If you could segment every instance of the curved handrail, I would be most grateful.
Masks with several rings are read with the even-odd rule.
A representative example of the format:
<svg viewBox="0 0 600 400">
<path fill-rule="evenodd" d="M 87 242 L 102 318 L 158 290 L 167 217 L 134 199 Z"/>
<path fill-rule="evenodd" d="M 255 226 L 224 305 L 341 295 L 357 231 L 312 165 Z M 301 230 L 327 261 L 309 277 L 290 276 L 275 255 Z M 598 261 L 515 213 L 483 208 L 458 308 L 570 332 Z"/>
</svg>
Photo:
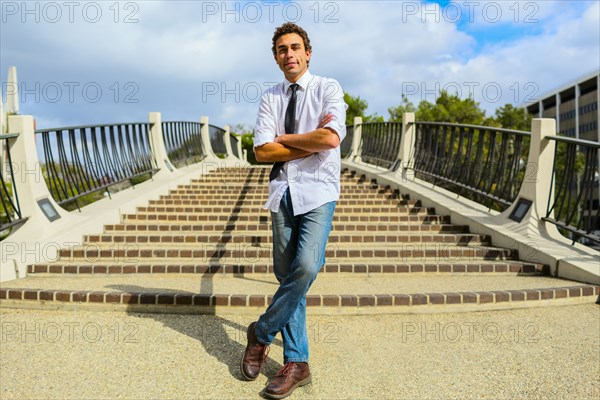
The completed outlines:
<svg viewBox="0 0 600 400">
<path fill-rule="evenodd" d="M 574 242 L 580 239 L 590 244 L 600 245 L 600 206 L 599 202 L 600 192 L 599 161 L 600 143 L 591 141 L 565 137 L 554 136 L 548 139 L 555 141 L 555 154 L 553 166 L 552 183 L 553 190 L 549 193 L 547 214 L 541 219 L 557 226 L 565 236 L 570 236 Z"/>
<path fill-rule="evenodd" d="M 110 196 L 108 187 L 127 181 L 134 184 L 145 176 L 151 177 L 158 170 L 151 147 L 149 133 L 151 125 L 147 122 L 73 126 L 61 128 L 40 129 L 35 131 L 36 137 L 41 140 L 42 152 L 40 159 L 42 163 L 42 172 L 50 192 L 59 205 L 69 207 L 74 204 L 80 210 L 81 204 L 96 200 L 91 198 L 81 201 L 79 199 L 104 191 Z"/>
<path fill-rule="evenodd" d="M 213 125 L 209 125 L 209 134 L 210 142 L 213 153 L 220 155 L 227 155 L 227 150 L 226 145 L 224 139 L 224 135 L 226 131 L 222 128 Z"/>
<path fill-rule="evenodd" d="M 3 144 L 6 156 L 6 163 L 4 160 L 4 154 L 0 154 L 0 160 L 2 165 L 0 165 L 0 203 L 2 207 L 0 214 L 0 233 L 5 232 L 26 222 L 28 218 L 23 216 L 20 205 L 19 200 L 18 190 L 14 176 L 14 165 L 12 160 L 9 141 L 18 138 L 19 134 L 0 134 L 0 140 Z"/>
<path fill-rule="evenodd" d="M 162 129 L 162 135 L 169 160 L 177 167 L 181 165 L 188 165 L 200 161 L 206 157 L 206 153 L 203 148 L 201 133 L 203 124 L 198 122 L 174 121 L 163 121 L 161 125 Z"/>
</svg>

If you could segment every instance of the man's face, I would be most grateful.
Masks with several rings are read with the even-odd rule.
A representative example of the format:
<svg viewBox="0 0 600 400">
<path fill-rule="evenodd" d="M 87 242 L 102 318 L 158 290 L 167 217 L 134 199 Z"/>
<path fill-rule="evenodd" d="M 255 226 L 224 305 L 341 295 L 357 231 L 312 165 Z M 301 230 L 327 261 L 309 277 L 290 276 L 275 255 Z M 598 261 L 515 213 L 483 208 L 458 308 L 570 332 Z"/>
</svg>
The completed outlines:
<svg viewBox="0 0 600 400">
<path fill-rule="evenodd" d="M 283 35 L 277 39 L 275 48 L 276 50 L 275 60 L 279 67 L 283 72 L 287 80 L 291 82 L 296 82 L 308 68 L 308 63 L 311 54 L 310 51 L 306 50 L 301 36 L 295 33 L 291 33 Z"/>
</svg>

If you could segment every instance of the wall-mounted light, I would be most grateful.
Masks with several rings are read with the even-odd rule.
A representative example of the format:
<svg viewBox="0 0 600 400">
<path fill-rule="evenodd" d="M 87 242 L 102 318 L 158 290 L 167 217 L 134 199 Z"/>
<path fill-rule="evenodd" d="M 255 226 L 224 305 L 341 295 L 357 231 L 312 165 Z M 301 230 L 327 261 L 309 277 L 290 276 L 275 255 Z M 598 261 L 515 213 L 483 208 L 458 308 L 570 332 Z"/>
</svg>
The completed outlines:
<svg viewBox="0 0 600 400">
<path fill-rule="evenodd" d="M 49 200 L 48 201 L 48 197 L 43 199 L 36 201 L 44 214 L 49 220 L 51 222 L 52 222 L 60 218 L 60 215 Z"/>
<path fill-rule="evenodd" d="M 509 219 L 513 220 L 517 222 L 521 222 L 529 210 L 532 204 L 532 201 L 523 198 L 519 198 L 519 199 L 516 205 L 509 216 Z"/>
</svg>

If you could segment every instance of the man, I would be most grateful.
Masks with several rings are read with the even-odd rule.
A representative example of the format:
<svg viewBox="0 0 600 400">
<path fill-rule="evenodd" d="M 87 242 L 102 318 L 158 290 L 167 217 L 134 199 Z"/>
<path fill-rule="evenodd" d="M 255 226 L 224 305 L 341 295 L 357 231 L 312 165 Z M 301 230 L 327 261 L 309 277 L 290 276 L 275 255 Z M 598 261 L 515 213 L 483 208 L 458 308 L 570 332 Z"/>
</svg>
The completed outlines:
<svg viewBox="0 0 600 400">
<path fill-rule="evenodd" d="M 256 379 L 266 358 L 268 347 L 277 333 L 281 332 L 283 344 L 284 366 L 262 392 L 266 397 L 280 399 L 290 395 L 296 387 L 310 383 L 311 377 L 308 362 L 308 342 L 306 324 L 306 294 L 325 261 L 325 249 L 331 226 L 335 207 L 340 191 L 340 143 L 346 135 L 345 122 L 346 105 L 343 100 L 343 91 L 337 81 L 313 75 L 308 70 L 311 53 L 310 39 L 302 28 L 292 23 L 286 23 L 275 30 L 272 49 L 275 60 L 285 77 L 285 81 L 266 91 L 261 98 L 254 140 L 254 151 L 258 161 L 275 163 L 271 172 L 269 187 L 269 197 L 264 207 L 271 210 L 273 237 L 274 272 L 280 284 L 270 305 L 257 321 L 249 325 L 247 332 L 248 343 L 241 365 L 242 375 L 249 380 Z"/>
</svg>

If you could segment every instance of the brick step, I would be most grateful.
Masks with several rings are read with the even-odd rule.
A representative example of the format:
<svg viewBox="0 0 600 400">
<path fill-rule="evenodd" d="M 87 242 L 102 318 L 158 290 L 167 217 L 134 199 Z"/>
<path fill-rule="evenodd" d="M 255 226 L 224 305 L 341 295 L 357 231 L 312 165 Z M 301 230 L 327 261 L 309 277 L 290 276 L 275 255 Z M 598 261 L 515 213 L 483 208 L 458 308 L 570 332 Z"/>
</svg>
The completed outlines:
<svg viewBox="0 0 600 400">
<path fill-rule="evenodd" d="M 195 293 L 203 292 L 235 294 L 273 294 L 277 288 L 277 280 L 273 273 L 253 273 L 249 279 L 231 274 L 143 274 L 91 274 L 69 275 L 52 274 L 31 276 L 20 280 L 0 283 L 0 288 L 31 288 L 69 290 L 106 290 L 117 285 L 130 288 L 135 286 L 140 291 L 185 291 Z M 490 274 L 382 274 L 325 273 L 318 276 L 309 290 L 309 294 L 322 294 L 351 293 L 362 294 L 404 292 L 414 293 L 448 291 L 499 290 L 542 287 L 562 287 L 573 282 L 568 280 L 545 276 L 535 276 L 503 275 L 501 280 Z"/>
<path fill-rule="evenodd" d="M 220 182 L 217 184 L 206 185 L 196 184 L 182 184 L 171 190 L 167 193 L 180 193 L 187 191 L 198 194 L 207 193 L 224 193 L 228 194 L 243 193 L 269 193 L 269 185 L 261 183 L 244 184 L 231 182 L 225 186 Z M 386 194 L 388 195 L 393 194 L 397 195 L 402 193 L 397 189 L 392 189 L 389 185 L 385 185 L 353 183 L 349 183 L 341 184 L 341 190 L 343 194 L 351 194 L 355 192 L 362 194 L 368 194 L 368 193 L 381 195 Z"/>
<path fill-rule="evenodd" d="M 272 274 L 253 275 L 252 279 L 227 275 L 199 275 L 184 274 L 174 275 L 124 275 L 32 276 L 20 280 L 3 283 L 0 287 L 0 301 L 3 307 L 29 308 L 34 307 L 46 307 L 53 308 L 70 305 L 84 310 L 87 304 L 94 307 L 105 306 L 108 310 L 121 305 L 123 310 L 149 312 L 171 312 L 214 313 L 216 307 L 236 308 L 254 313 L 270 304 L 277 283 Z M 324 274 L 316 280 L 307 295 L 308 312 L 318 312 L 317 308 L 344 309 L 350 310 L 360 307 L 363 313 L 383 306 L 385 312 L 408 312 L 412 309 L 431 312 L 456 311 L 456 308 L 439 306 L 463 307 L 464 311 L 481 309 L 485 306 L 496 308 L 517 308 L 542 306 L 551 304 L 594 303 L 600 292 L 600 286 L 576 283 L 561 279 L 532 276 L 506 276 L 499 280 L 489 276 L 465 275 L 447 276 L 373 275 L 359 278 L 352 274 Z"/>
<path fill-rule="evenodd" d="M 246 193 L 242 194 L 238 193 L 190 193 L 190 191 L 185 191 L 185 193 L 177 193 L 159 196 L 149 202 L 172 201 L 218 201 L 220 205 L 222 201 L 234 204 L 239 201 L 261 201 L 264 203 L 268 198 L 268 193 Z M 389 194 L 371 194 L 367 193 L 359 194 L 352 194 L 349 193 L 338 200 L 338 204 L 344 204 L 348 202 L 368 202 L 372 205 L 381 204 L 396 204 L 400 203 L 407 204 L 417 203 L 420 201 L 411 199 L 407 196 L 401 196 Z"/>
<path fill-rule="evenodd" d="M 270 216 L 270 211 L 261 208 L 241 210 L 223 211 L 217 211 L 218 207 L 214 207 L 212 211 L 197 212 L 185 211 L 162 212 L 154 211 L 139 211 L 135 214 L 125 214 L 121 215 L 121 222 L 145 220 L 150 221 L 232 221 L 253 221 L 266 222 Z M 423 217 L 427 216 L 442 217 L 438 215 L 435 215 L 431 209 L 420 209 L 416 212 L 405 212 L 397 211 L 381 212 L 374 214 L 370 214 L 366 212 L 361 213 L 349 211 L 347 212 L 341 211 L 337 212 L 338 221 L 347 221 L 351 222 L 372 221 L 388 222 L 419 221 L 413 217 Z"/>
<path fill-rule="evenodd" d="M 261 177 L 263 176 L 268 178 L 271 170 L 272 165 L 252 165 L 254 166 L 240 168 L 232 167 L 219 168 L 219 169 L 211 171 L 207 174 L 202 175 L 204 176 L 237 176 L 238 178 L 253 177 Z M 347 176 L 354 176 L 356 177 L 365 175 L 358 175 L 356 172 L 345 169 L 340 171 L 340 175 Z"/>
<path fill-rule="evenodd" d="M 259 171 L 258 173 L 254 172 L 234 171 L 229 170 L 227 171 L 213 172 L 205 174 L 193 179 L 194 182 L 198 181 L 211 180 L 228 179 L 235 180 L 236 182 L 269 180 L 269 171 Z M 375 182 L 375 179 L 368 180 L 366 175 L 352 172 L 340 172 L 340 179 L 346 181 Z"/>
<path fill-rule="evenodd" d="M 267 184 L 269 181 L 268 174 L 252 175 L 245 175 L 241 176 L 235 173 L 231 174 L 228 173 L 224 174 L 214 174 L 206 174 L 190 180 L 189 183 L 193 185 L 211 183 L 223 183 L 246 184 Z M 359 177 L 357 176 L 352 176 L 341 174 L 339 182 L 342 184 L 374 185 L 379 185 L 376 179 L 368 180 L 364 175 Z"/>
<path fill-rule="evenodd" d="M 216 176 L 208 175 L 203 177 L 191 179 L 186 185 L 193 186 L 210 186 L 214 187 L 222 184 L 254 187 L 267 186 L 269 182 L 268 177 L 243 177 L 241 178 L 233 176 Z M 342 176 L 339 182 L 342 186 L 367 188 L 365 187 L 381 187 L 390 186 L 381 184 L 374 180 L 369 181 L 361 178 L 351 178 Z"/>
<path fill-rule="evenodd" d="M 214 189 L 215 185 L 211 186 L 197 188 L 193 187 L 182 186 L 169 192 L 173 194 L 179 194 L 200 195 L 204 194 L 209 195 L 231 195 L 239 197 L 241 194 L 268 195 L 269 193 L 267 186 L 253 187 L 238 186 L 234 187 L 223 187 L 218 189 Z M 342 199 L 348 196 L 385 196 L 398 195 L 394 191 L 375 188 L 365 188 L 349 187 L 341 189 L 341 197 Z M 403 197 L 407 197 L 405 194 Z"/>
<path fill-rule="evenodd" d="M 232 179 L 225 177 L 219 178 L 192 179 L 188 182 L 180 185 L 177 188 L 211 189 L 209 188 L 243 188 L 249 190 L 263 190 L 268 187 L 268 179 L 254 179 L 250 180 L 238 179 Z M 366 189 L 390 189 L 390 185 L 380 184 L 374 181 L 347 180 L 343 179 L 337 182 L 342 188 L 346 188 L 350 189 L 355 188 L 363 190 Z"/>
<path fill-rule="evenodd" d="M 239 174 L 234 172 L 230 173 L 214 173 L 206 174 L 196 178 L 193 178 L 190 182 L 193 184 L 211 182 L 223 182 L 246 183 L 268 183 L 269 181 L 268 173 L 260 174 Z M 367 179 L 365 175 L 360 175 L 340 174 L 340 183 L 378 184 L 376 179 Z"/>
<path fill-rule="evenodd" d="M 217 194 L 221 193 L 230 195 L 241 194 L 268 194 L 268 183 L 246 184 L 242 184 L 234 182 L 212 182 L 202 185 L 198 184 L 194 185 L 180 185 L 176 188 L 171 190 L 166 194 Z M 378 195 L 396 195 L 401 194 L 397 191 L 380 185 L 364 185 L 348 183 L 341 185 L 341 194 L 347 194 Z"/>
<path fill-rule="evenodd" d="M 341 173 L 340 176 L 341 181 L 351 182 L 370 183 L 377 183 L 377 179 L 369 179 L 363 174 L 353 174 L 355 175 L 345 173 Z"/>
<path fill-rule="evenodd" d="M 169 193 L 180 194 L 220 194 L 218 193 L 229 194 L 252 193 L 268 193 L 268 188 L 267 184 L 246 185 L 234 183 L 220 183 L 217 185 L 213 184 L 209 185 L 181 185 L 169 192 Z M 366 187 L 351 185 L 341 187 L 341 189 L 343 194 L 366 194 L 364 195 L 394 193 L 396 192 L 376 185 Z"/>
<path fill-rule="evenodd" d="M 238 213 L 242 212 L 251 213 L 257 213 L 266 211 L 262 207 L 262 202 L 255 205 L 247 205 L 245 202 L 239 205 L 205 206 L 155 206 L 137 207 L 136 212 L 141 213 L 179 214 L 183 213 L 187 214 L 222 213 Z M 435 213 L 435 209 L 415 206 L 391 205 L 387 206 L 383 205 L 369 207 L 365 207 L 349 205 L 337 205 L 335 211 L 337 213 L 360 213 L 383 214 L 394 214 L 401 213 L 415 215 L 429 215 Z"/>
<path fill-rule="evenodd" d="M 237 230 L 224 233 L 207 234 L 187 233 L 170 233 L 152 234 L 133 232 L 128 232 L 113 234 L 85 235 L 82 240 L 86 243 L 246 243 L 250 244 L 263 243 L 272 243 L 272 234 L 268 232 L 241 231 Z M 360 243 L 369 244 L 374 243 L 378 244 L 389 243 L 393 244 L 404 243 L 414 244 L 419 243 L 449 243 L 472 246 L 483 245 L 490 245 L 490 237 L 486 235 L 472 234 L 428 234 L 392 233 L 373 235 L 374 234 L 346 232 L 342 234 L 331 233 L 329 237 L 328 243 L 342 243 L 351 244 Z"/>
<path fill-rule="evenodd" d="M 260 165 L 246 166 L 235 166 L 219 167 L 211 171 L 209 171 L 210 175 L 214 175 L 218 176 L 223 175 L 237 175 L 245 177 L 248 176 L 268 176 L 271 170 L 272 166 L 265 164 L 258 164 Z M 360 175 L 355 171 L 351 170 L 347 168 L 343 168 L 340 172 L 341 175 L 353 177 L 359 177 L 365 175 Z"/>
<path fill-rule="evenodd" d="M 233 172 L 225 172 L 223 173 L 213 173 L 205 174 L 191 180 L 191 182 L 196 183 L 218 181 L 227 181 L 240 183 L 249 182 L 269 182 L 269 173 L 251 174 L 241 174 Z M 356 182 L 354 181 L 370 183 L 377 181 L 373 179 L 369 181 L 364 175 L 358 176 L 359 175 L 354 176 L 345 174 L 340 174 L 340 181 L 345 182 Z M 308 176 L 314 177 L 314 173 Z M 334 176 L 330 175 L 328 176 L 331 178 Z"/>
<path fill-rule="evenodd" d="M 262 209 L 260 213 L 226 214 L 199 214 L 195 215 L 183 214 L 162 215 L 150 214 L 123 214 L 121 217 L 121 222 L 136 221 L 152 221 L 149 223 L 158 224 L 162 223 L 167 224 L 188 224 L 191 222 L 199 222 L 203 223 L 207 222 L 224 221 L 231 222 L 236 221 L 246 221 L 258 223 L 267 223 L 269 218 L 269 211 Z M 334 214 L 333 220 L 335 224 L 351 222 L 358 223 L 444 223 L 450 223 L 450 216 L 432 215 L 403 215 L 399 214 L 385 215 L 357 214 L 345 214 L 347 215 Z"/>
<path fill-rule="evenodd" d="M 549 275 L 549 269 L 546 265 L 516 261 L 482 261 L 470 263 L 424 263 L 416 261 L 411 263 L 393 263 L 385 259 L 381 260 L 373 259 L 367 264 L 348 259 L 337 262 L 329 262 L 321 268 L 320 273 L 388 274 L 398 273 L 427 274 L 470 274 L 474 273 L 497 274 L 542 275 Z M 28 266 L 28 274 L 124 274 L 149 273 L 179 273 L 202 274 L 240 274 L 273 273 L 273 263 L 260 260 L 256 263 L 234 264 L 226 264 L 217 262 L 201 263 L 179 264 L 172 262 L 159 263 L 153 261 L 149 263 L 96 263 L 64 262 L 48 264 L 41 263 Z"/>
<path fill-rule="evenodd" d="M 234 204 L 239 201 L 243 201 L 243 205 L 263 206 L 269 197 L 265 196 L 256 197 L 250 196 L 245 196 L 239 200 L 236 196 L 227 197 L 227 196 L 202 197 L 195 195 L 179 195 L 157 200 L 149 200 L 149 206 L 170 206 L 177 205 L 200 206 L 204 205 L 213 206 L 221 206 L 225 204 Z M 405 206 L 411 206 L 413 207 L 420 206 L 420 201 L 414 200 L 397 200 L 375 199 L 340 199 L 337 203 L 337 207 L 346 206 L 355 206 L 359 205 L 370 206 L 388 206 L 392 207 Z"/>
<path fill-rule="evenodd" d="M 225 170 L 219 171 L 211 171 L 213 172 L 198 175 L 198 177 L 194 178 L 195 180 L 204 179 L 212 177 L 222 178 L 229 177 L 233 179 L 241 180 L 254 179 L 269 179 L 270 169 L 265 169 L 263 170 L 253 171 L 249 171 L 246 173 L 238 171 Z M 340 178 L 345 179 L 359 179 L 366 180 L 366 175 L 362 174 L 341 172 L 340 174 Z M 255 166 L 251 167 L 254 168 Z"/>
<path fill-rule="evenodd" d="M 183 190 L 179 191 L 174 191 L 169 194 L 159 196 L 158 200 L 182 200 L 205 199 L 211 200 L 215 199 L 224 200 L 222 199 L 239 200 L 241 192 L 233 191 L 206 190 L 200 191 Z M 366 192 L 364 193 L 345 193 L 339 201 L 354 200 L 399 201 L 402 200 L 410 200 L 408 196 L 401 196 L 397 194 L 383 193 L 374 194 L 373 192 Z M 265 192 L 244 192 L 244 199 L 256 200 L 267 199 L 269 194 L 266 190 Z"/>
<path fill-rule="evenodd" d="M 270 222 L 258 223 L 239 223 L 241 222 L 231 223 L 224 222 L 216 224 L 214 223 L 208 224 L 163 224 L 149 223 L 106 225 L 103 233 L 140 232 L 208 232 L 241 231 L 262 232 L 271 231 L 271 226 Z M 407 223 L 399 225 L 386 225 L 378 223 L 371 223 L 368 222 L 360 224 L 344 223 L 334 223 L 331 232 L 420 232 L 443 233 L 469 233 L 469 227 L 465 225 L 437 224 L 431 224 L 425 225 L 419 222 L 411 224 Z"/>
<path fill-rule="evenodd" d="M 214 180 L 223 179 L 229 179 L 244 182 L 242 181 L 268 180 L 269 178 L 270 171 L 265 170 L 263 171 L 246 173 L 235 171 L 218 171 L 202 174 L 195 178 L 193 178 L 193 181 L 198 181 L 216 179 Z M 357 179 L 365 181 L 368 178 L 363 174 L 359 175 L 355 174 L 340 173 L 340 179 L 352 180 Z M 314 172 L 310 175 L 314 176 Z"/>
<path fill-rule="evenodd" d="M 145 259 L 161 259 L 197 262 L 208 262 L 212 260 L 227 263 L 242 263 L 255 260 L 272 257 L 272 247 L 265 244 L 254 245 L 241 243 L 235 243 L 226 245 L 209 243 L 134 243 L 115 243 L 111 244 L 101 243 L 94 243 L 81 246 L 76 246 L 58 251 L 60 260 L 75 260 L 93 262 L 112 262 L 116 260 L 121 260 L 127 262 L 140 262 Z M 410 259 L 417 259 L 423 263 L 433 259 L 437 262 L 469 262 L 483 260 L 510 260 L 517 259 L 518 251 L 511 249 L 506 249 L 483 246 L 463 246 L 447 243 L 437 243 L 405 244 L 396 245 L 392 248 L 386 248 L 379 246 L 371 246 L 367 249 L 357 248 L 351 244 L 329 243 L 325 252 L 327 258 L 332 262 L 344 258 L 359 258 L 363 263 L 365 259 L 376 258 L 388 258 L 390 262 L 400 261 L 405 262 Z"/>
<path fill-rule="evenodd" d="M 180 193 L 183 191 L 192 191 L 198 193 L 205 191 L 214 190 L 228 194 L 243 193 L 268 193 L 268 182 L 246 183 L 225 181 L 221 182 L 209 182 L 190 184 L 180 185 L 168 192 Z M 341 193 L 369 194 L 387 194 L 398 193 L 398 191 L 387 186 L 375 184 L 364 184 L 348 182 L 346 183 L 341 183 Z"/>
</svg>

